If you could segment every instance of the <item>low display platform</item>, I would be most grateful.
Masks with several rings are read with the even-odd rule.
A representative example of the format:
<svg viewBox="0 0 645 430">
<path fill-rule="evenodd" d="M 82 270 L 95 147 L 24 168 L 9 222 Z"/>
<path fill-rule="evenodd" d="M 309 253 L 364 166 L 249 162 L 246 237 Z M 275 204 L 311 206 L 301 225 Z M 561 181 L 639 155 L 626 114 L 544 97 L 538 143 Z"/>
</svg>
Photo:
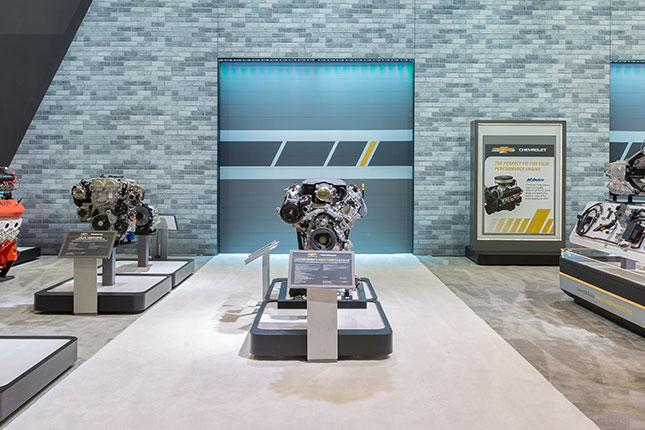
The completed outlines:
<svg viewBox="0 0 645 430">
<path fill-rule="evenodd" d="M 77 338 L 71 337 L 9 336 L 0 336 L 0 423 L 75 363 L 77 359 Z"/>
<path fill-rule="evenodd" d="M 465 252 L 467 258 L 479 265 L 510 265 L 533 266 L 557 266 L 559 263 L 559 253 L 519 253 L 497 252 L 478 252 L 466 245 Z"/>
<path fill-rule="evenodd" d="M 621 258 L 605 254 L 601 255 L 596 251 L 584 249 L 563 250 L 560 262 L 560 287 L 569 296 L 573 298 L 576 303 L 589 309 L 608 319 L 625 327 L 645 337 L 645 272 L 621 268 Z"/>
<path fill-rule="evenodd" d="M 17 247 L 18 251 L 19 251 L 17 259 L 14 265 L 22 264 L 39 258 L 41 254 L 41 250 L 40 247 Z"/>
<path fill-rule="evenodd" d="M 172 280 L 172 288 L 174 288 L 195 272 L 195 264 L 193 259 L 149 260 L 149 267 L 138 267 L 136 259 L 117 259 L 116 264 L 116 273 L 127 275 L 149 275 L 170 276 Z M 99 274 L 103 273 L 99 267 Z"/>
<path fill-rule="evenodd" d="M 144 311 L 169 292 L 172 288 L 172 277 L 167 275 L 158 276 L 151 275 L 116 274 L 115 286 L 101 286 L 101 276 L 97 276 L 98 288 L 98 313 L 139 313 Z M 34 293 L 34 310 L 47 313 L 73 313 L 73 290 L 74 282 L 73 278 Z"/>
<path fill-rule="evenodd" d="M 307 319 L 306 300 L 302 300 L 304 307 L 300 305 L 288 307 L 281 307 L 278 300 L 286 285 L 282 289 L 284 278 L 278 278 L 273 280 L 266 298 L 260 306 L 250 331 L 250 353 L 257 357 L 290 358 L 307 356 Z M 339 299 L 338 318 L 338 358 L 375 358 L 384 357 L 392 353 L 392 329 L 381 305 L 376 299 L 376 294 L 368 278 L 359 278 L 366 287 L 365 292 L 370 298 L 364 301 L 365 307 L 343 307 Z"/>
</svg>

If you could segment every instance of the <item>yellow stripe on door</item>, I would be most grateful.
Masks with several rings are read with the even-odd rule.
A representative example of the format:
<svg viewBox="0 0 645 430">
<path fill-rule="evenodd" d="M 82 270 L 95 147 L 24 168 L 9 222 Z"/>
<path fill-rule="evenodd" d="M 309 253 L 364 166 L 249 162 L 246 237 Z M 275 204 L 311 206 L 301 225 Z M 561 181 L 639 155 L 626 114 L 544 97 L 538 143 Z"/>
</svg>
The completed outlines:
<svg viewBox="0 0 645 430">
<path fill-rule="evenodd" d="M 547 218 L 547 217 L 551 210 L 549 209 L 537 209 L 527 229 L 526 233 L 531 234 L 536 234 L 540 232 Z"/>
<path fill-rule="evenodd" d="M 366 166 L 374 149 L 376 145 L 377 141 L 371 141 L 361 161 L 360 166 Z"/>
<path fill-rule="evenodd" d="M 502 232 L 505 233 L 507 233 L 509 230 L 511 226 L 515 219 L 511 218 L 506 222 L 506 224 Z"/>
<path fill-rule="evenodd" d="M 517 230 L 522 220 L 523 219 L 520 218 L 516 219 L 511 229 L 511 233 L 515 233 Z"/>
<path fill-rule="evenodd" d="M 553 225 L 554 219 L 550 218 L 552 219 L 548 219 L 546 224 L 545 225 L 543 230 L 542 231 L 543 234 L 546 233 L 550 232 L 551 228 Z"/>
</svg>

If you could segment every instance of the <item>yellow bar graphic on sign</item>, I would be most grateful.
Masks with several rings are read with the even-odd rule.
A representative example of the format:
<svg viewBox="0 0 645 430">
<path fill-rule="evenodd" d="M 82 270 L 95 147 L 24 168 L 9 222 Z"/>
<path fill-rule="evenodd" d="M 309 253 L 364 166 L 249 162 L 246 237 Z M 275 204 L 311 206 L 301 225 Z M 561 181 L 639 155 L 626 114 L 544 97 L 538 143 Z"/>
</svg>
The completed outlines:
<svg viewBox="0 0 645 430">
<path fill-rule="evenodd" d="M 493 232 L 496 224 L 498 220 L 499 219 L 492 219 L 489 225 L 488 230 L 489 232 Z"/>
<path fill-rule="evenodd" d="M 553 225 L 554 219 L 550 218 L 552 219 L 548 219 L 546 224 L 545 225 L 543 230 L 542 231 L 543 235 L 545 233 L 549 233 Z"/>
<path fill-rule="evenodd" d="M 377 141 L 371 141 L 366 151 L 362 160 L 361 161 L 360 166 L 366 166 L 369 159 L 376 145 Z"/>
<path fill-rule="evenodd" d="M 500 219 L 496 227 L 495 232 L 496 233 L 502 232 L 501 231 L 506 220 L 507 219 L 501 218 L 503 219 Z"/>
<path fill-rule="evenodd" d="M 509 230 L 512 224 L 515 219 L 511 218 L 509 218 L 502 232 L 505 233 L 507 233 Z"/>
<path fill-rule="evenodd" d="M 549 209 L 537 209 L 528 227 L 526 232 L 529 234 L 535 234 L 539 233 L 545 222 L 547 217 L 551 210 Z"/>
<path fill-rule="evenodd" d="M 515 233 L 517 230 L 522 220 L 523 219 L 520 218 L 516 219 L 511 229 L 511 233 Z"/>
<path fill-rule="evenodd" d="M 552 234 L 554 234 L 554 224 L 553 224 L 549 233 Z"/>
<path fill-rule="evenodd" d="M 525 219 L 524 219 L 518 231 L 520 233 L 524 233 L 527 225 L 529 221 L 529 219 L 527 218 Z"/>
</svg>

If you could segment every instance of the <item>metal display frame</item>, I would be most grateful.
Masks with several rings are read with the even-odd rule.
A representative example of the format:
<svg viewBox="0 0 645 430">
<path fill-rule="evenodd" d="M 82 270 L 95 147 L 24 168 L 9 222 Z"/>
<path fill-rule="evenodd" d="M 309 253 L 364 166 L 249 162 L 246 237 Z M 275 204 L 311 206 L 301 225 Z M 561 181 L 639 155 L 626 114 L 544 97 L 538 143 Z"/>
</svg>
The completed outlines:
<svg viewBox="0 0 645 430">
<path fill-rule="evenodd" d="M 466 248 L 466 256 L 478 264 L 513 265 L 559 265 L 560 250 L 565 246 L 566 196 L 566 121 L 562 120 L 473 120 L 471 124 L 471 207 L 470 244 Z M 482 160 L 479 147 L 480 129 L 481 125 L 518 126 L 557 126 L 561 127 L 560 140 L 560 147 L 556 149 L 555 154 L 557 165 L 556 175 L 560 174 L 559 181 L 559 188 L 556 192 L 560 199 L 558 209 L 555 214 L 560 221 L 556 228 L 559 235 L 558 239 L 521 237 L 510 239 L 482 239 L 478 237 L 480 227 L 478 214 L 484 205 L 482 191 L 484 184 L 480 183 Z"/>
</svg>

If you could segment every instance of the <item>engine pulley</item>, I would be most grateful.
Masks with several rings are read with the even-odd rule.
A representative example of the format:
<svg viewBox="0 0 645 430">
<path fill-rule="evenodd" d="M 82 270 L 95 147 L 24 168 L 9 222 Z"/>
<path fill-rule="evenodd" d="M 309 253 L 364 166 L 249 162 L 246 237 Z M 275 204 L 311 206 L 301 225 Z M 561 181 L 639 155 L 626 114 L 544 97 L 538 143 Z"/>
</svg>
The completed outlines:
<svg viewBox="0 0 645 430">
<path fill-rule="evenodd" d="M 312 231 L 309 238 L 309 242 L 312 249 L 317 250 L 332 250 L 336 244 L 336 234 L 330 229 L 325 227 L 321 227 Z"/>
</svg>

